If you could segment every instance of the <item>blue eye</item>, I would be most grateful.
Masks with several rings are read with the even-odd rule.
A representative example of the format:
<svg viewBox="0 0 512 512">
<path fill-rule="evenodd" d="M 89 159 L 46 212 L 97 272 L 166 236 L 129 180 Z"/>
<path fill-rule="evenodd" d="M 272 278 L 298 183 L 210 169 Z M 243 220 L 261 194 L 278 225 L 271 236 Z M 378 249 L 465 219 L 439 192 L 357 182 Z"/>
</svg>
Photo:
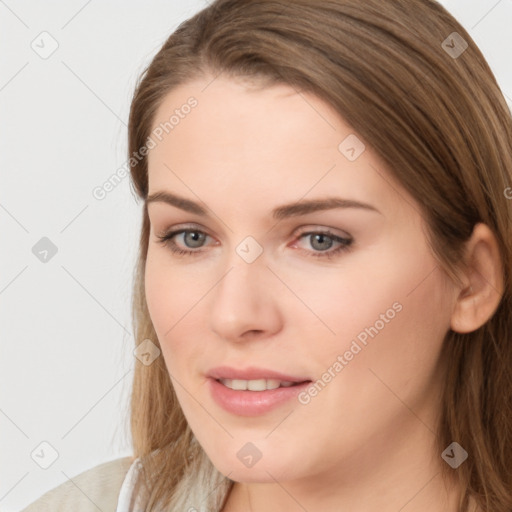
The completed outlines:
<svg viewBox="0 0 512 512">
<path fill-rule="evenodd" d="M 348 250 L 354 239 L 340 237 L 328 231 L 312 231 L 310 232 L 302 233 L 299 238 L 309 238 L 310 246 L 317 250 L 311 251 L 305 250 L 308 256 L 330 259 L 338 255 L 342 252 Z M 333 250 L 329 250 L 336 243 L 340 245 Z"/>
<path fill-rule="evenodd" d="M 204 251 L 190 250 L 184 250 L 179 247 L 173 239 L 178 235 L 184 234 L 185 246 L 198 249 L 204 241 L 209 236 L 200 230 L 182 229 L 180 230 L 172 231 L 166 234 L 157 237 L 164 246 L 169 247 L 172 252 L 181 255 L 195 255 Z M 194 236 L 187 236 L 192 234 Z"/>
<path fill-rule="evenodd" d="M 169 248 L 175 254 L 181 256 L 197 256 L 205 251 L 199 250 L 209 236 L 200 230 L 190 229 L 179 229 L 156 237 L 160 243 Z M 342 252 L 348 250 L 354 239 L 340 237 L 328 231 L 312 231 L 299 235 L 299 239 L 305 238 L 309 237 L 311 246 L 314 250 L 299 249 L 308 256 L 331 259 Z M 190 249 L 183 249 L 176 243 L 175 237 L 183 234 L 182 244 Z M 340 244 L 335 249 L 330 250 L 334 244 Z"/>
</svg>

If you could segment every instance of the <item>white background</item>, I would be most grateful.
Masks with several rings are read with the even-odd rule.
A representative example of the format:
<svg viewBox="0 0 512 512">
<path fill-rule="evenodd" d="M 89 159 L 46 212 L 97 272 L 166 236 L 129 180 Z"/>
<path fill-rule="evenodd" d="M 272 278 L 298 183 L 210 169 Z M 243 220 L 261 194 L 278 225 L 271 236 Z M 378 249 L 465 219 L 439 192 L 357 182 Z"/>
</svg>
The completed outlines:
<svg viewBox="0 0 512 512">
<path fill-rule="evenodd" d="M 100 463 L 131 454 L 128 415 L 128 402 L 135 360 L 132 353 L 134 345 L 130 313 L 132 278 L 139 232 L 141 207 L 131 190 L 128 176 L 101 201 L 93 197 L 92 190 L 106 181 L 126 161 L 126 128 L 130 102 L 137 77 L 177 25 L 206 5 L 205 0 L 152 0 L 144 2 L 78 0 L 55 2 L 0 0 L 0 257 L 0 512 L 18 511 L 47 490 Z M 471 34 L 487 58 L 509 102 L 512 106 L 512 72 L 508 55 L 512 44 L 512 0 L 443 0 L 444 4 Z M 43 440 L 51 444 L 60 455 L 48 469 L 41 469 L 30 456 Z M 57 51 L 44 60 L 30 47 L 33 40 L 46 30 L 59 44 Z M 48 237 L 59 250 L 46 264 L 35 257 L 31 248 L 43 237 Z"/>
</svg>

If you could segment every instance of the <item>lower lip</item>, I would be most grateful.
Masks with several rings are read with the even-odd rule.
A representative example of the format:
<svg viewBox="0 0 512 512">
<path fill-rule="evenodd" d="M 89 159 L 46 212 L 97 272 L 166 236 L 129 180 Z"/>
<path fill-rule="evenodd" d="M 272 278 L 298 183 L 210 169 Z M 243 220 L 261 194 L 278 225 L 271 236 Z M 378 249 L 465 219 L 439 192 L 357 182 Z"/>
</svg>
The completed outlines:
<svg viewBox="0 0 512 512">
<path fill-rule="evenodd" d="M 233 390 L 225 386 L 213 378 L 209 378 L 210 391 L 215 402 L 227 411 L 233 414 L 241 416 L 255 416 L 263 414 L 270 411 L 295 397 L 309 386 L 312 382 L 306 382 L 288 387 L 282 387 L 271 390 L 260 391 L 240 390 Z"/>
</svg>

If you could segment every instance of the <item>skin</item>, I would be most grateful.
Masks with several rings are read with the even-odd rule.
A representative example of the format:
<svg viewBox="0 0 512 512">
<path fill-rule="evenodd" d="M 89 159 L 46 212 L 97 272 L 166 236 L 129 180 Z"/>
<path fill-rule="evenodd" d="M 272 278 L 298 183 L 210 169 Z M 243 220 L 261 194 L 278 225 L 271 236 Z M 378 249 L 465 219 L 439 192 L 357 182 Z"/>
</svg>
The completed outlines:
<svg viewBox="0 0 512 512">
<path fill-rule="evenodd" d="M 148 307 L 176 393 L 191 429 L 217 469 L 235 481 L 223 512 L 322 511 L 455 511 L 459 493 L 452 482 L 443 482 L 439 471 L 444 462 L 434 445 L 444 365 L 439 356 L 444 336 L 450 327 L 468 333 L 483 324 L 496 309 L 501 292 L 499 258 L 495 239 L 485 225 L 478 225 L 467 247 L 475 270 L 463 276 L 463 288 L 449 281 L 428 247 L 418 205 L 392 177 L 369 145 L 355 161 L 349 161 L 337 148 L 354 131 L 322 100 L 281 85 L 257 91 L 234 79 L 208 77 L 179 87 L 166 96 L 155 117 L 155 127 L 194 95 L 199 104 L 149 154 L 149 194 L 165 190 L 207 206 L 211 217 L 203 217 L 159 201 L 147 204 L 151 227 L 145 279 Z M 306 406 L 294 399 L 270 412 L 249 418 L 228 413 L 214 402 L 208 390 L 206 372 L 217 365 L 265 367 L 293 375 L 320 378 L 363 330 L 371 326 L 397 302 L 403 307 Z M 281 204 L 330 196 L 370 203 L 378 212 L 354 208 L 325 210 L 276 221 L 270 211 Z M 322 251 L 313 237 L 302 233 L 326 230 L 354 241 L 349 249 L 330 259 L 311 256 Z M 203 252 L 190 256 L 178 256 L 156 238 L 174 227 L 207 233 L 202 246 L 180 233 L 173 239 L 179 248 Z M 252 236 L 264 251 L 252 264 L 245 261 L 234 250 L 246 236 Z M 248 469 L 236 456 L 247 441 L 257 446 L 263 457 Z M 335 250 L 340 244 L 331 238 L 333 245 L 326 252 Z"/>
</svg>

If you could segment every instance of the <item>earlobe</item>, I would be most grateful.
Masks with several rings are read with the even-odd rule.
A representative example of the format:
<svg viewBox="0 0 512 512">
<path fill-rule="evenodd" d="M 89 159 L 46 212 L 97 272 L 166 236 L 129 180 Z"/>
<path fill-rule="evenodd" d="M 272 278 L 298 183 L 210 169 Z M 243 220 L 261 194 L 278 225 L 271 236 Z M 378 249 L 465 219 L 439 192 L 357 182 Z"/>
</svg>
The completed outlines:
<svg viewBox="0 0 512 512">
<path fill-rule="evenodd" d="M 451 329 L 456 332 L 463 333 L 473 332 L 483 325 L 490 319 L 497 309 L 503 294 L 503 268 L 498 243 L 495 236 L 489 227 L 482 223 L 477 223 L 474 228 L 471 238 L 467 243 L 466 251 L 467 273 L 465 277 L 465 286 L 458 292 L 451 319 Z"/>
</svg>

